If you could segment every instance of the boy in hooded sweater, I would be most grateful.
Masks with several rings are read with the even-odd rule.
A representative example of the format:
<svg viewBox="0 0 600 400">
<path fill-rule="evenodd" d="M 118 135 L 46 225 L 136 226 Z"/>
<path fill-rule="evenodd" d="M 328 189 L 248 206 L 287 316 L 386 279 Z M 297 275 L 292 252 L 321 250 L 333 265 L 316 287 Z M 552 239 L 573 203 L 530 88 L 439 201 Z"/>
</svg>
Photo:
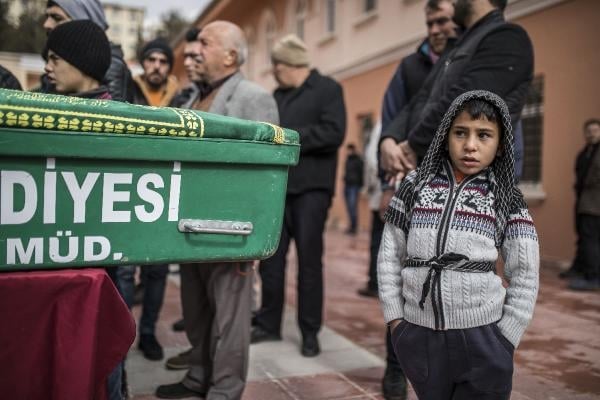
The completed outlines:
<svg viewBox="0 0 600 400">
<path fill-rule="evenodd" d="M 504 101 L 495 94 L 485 91 L 471 91 L 457 97 L 446 113 L 421 166 L 403 180 L 388 209 L 378 263 L 379 292 L 385 320 L 390 329 L 395 352 L 419 399 L 509 399 L 512 387 L 513 354 L 532 316 L 539 284 L 539 249 L 536 231 L 526 205 L 514 179 L 513 139 L 509 112 Z M 499 253 L 504 261 L 504 277 L 509 283 L 505 289 L 501 277 L 494 272 Z"/>
</svg>

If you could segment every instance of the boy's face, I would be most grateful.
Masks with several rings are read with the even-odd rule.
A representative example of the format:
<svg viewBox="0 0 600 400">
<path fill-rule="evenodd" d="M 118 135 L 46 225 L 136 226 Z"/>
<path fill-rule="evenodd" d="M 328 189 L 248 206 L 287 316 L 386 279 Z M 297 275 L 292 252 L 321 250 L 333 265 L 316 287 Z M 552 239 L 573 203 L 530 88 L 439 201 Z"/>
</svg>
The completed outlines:
<svg viewBox="0 0 600 400">
<path fill-rule="evenodd" d="M 489 166 L 495 158 L 498 150 L 500 139 L 499 125 L 495 122 L 491 122 L 484 117 L 480 119 L 473 119 L 467 111 L 462 111 L 454 120 L 448 135 L 448 147 L 450 157 L 453 167 L 465 175 L 471 175 L 476 174 Z"/>
<path fill-rule="evenodd" d="M 66 94 L 80 92 L 87 77 L 79 70 L 56 54 L 52 50 L 48 50 L 48 59 L 45 68 L 50 83 L 54 84 L 58 93 L 62 94 Z"/>
</svg>

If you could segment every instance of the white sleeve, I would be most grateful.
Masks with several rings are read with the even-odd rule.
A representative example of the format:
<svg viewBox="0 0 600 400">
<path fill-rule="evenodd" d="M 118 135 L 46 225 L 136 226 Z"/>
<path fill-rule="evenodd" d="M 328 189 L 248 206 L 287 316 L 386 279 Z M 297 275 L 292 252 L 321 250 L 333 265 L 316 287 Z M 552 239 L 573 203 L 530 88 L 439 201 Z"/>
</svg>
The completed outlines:
<svg viewBox="0 0 600 400">
<path fill-rule="evenodd" d="M 509 283 L 507 288 L 502 318 L 498 321 L 498 326 L 503 334 L 516 348 L 532 318 L 539 286 L 539 246 L 536 231 L 527 209 L 522 209 L 518 212 L 510 215 L 505 233 L 505 237 L 502 249 L 502 255 L 505 262 L 504 271 L 505 277 Z"/>
<path fill-rule="evenodd" d="M 402 295 L 402 280 L 401 273 L 406 255 L 406 235 L 401 229 L 389 223 L 386 223 L 384 229 L 378 256 L 377 271 L 379 294 L 385 322 L 388 323 L 393 320 L 403 318 L 404 314 L 403 311 L 404 299 Z"/>
</svg>

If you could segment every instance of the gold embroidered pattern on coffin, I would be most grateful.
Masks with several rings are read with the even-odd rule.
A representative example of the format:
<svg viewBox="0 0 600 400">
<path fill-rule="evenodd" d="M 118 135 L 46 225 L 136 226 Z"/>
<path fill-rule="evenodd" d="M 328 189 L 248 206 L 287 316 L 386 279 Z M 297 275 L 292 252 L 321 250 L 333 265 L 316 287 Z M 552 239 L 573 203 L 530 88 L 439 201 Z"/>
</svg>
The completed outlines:
<svg viewBox="0 0 600 400">
<path fill-rule="evenodd" d="M 260 122 L 267 125 L 274 129 L 274 136 L 272 141 L 277 144 L 284 144 L 285 142 L 285 134 L 284 129 L 277 125 L 271 123 L 265 122 Z"/>
<path fill-rule="evenodd" d="M 7 104 L 0 104 L 0 124 L 9 127 L 29 128 L 51 130 L 122 134 L 155 135 L 166 135 L 184 137 L 204 137 L 205 126 L 203 118 L 195 113 L 186 110 L 171 108 L 162 108 L 162 110 L 169 110 L 176 115 L 179 122 L 171 122 L 150 120 L 97 113 L 70 111 L 31 106 L 22 106 Z M 9 96 L 36 102 L 57 103 L 56 99 L 65 100 L 61 102 L 79 105 L 105 106 L 106 102 L 102 100 L 94 100 L 66 97 L 56 97 L 51 99 L 42 94 L 36 93 L 18 92 Z"/>
</svg>

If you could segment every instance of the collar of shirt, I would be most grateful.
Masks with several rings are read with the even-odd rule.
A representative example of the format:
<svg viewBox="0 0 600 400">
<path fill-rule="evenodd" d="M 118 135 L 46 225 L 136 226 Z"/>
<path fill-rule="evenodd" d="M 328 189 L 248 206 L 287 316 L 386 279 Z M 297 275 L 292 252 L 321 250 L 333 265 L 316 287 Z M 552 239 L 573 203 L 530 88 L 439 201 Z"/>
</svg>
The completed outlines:
<svg viewBox="0 0 600 400">
<path fill-rule="evenodd" d="M 204 99 L 208 96 L 216 89 L 217 89 L 224 84 L 227 80 L 231 78 L 234 74 L 231 74 L 223 78 L 212 83 L 213 84 L 203 82 L 201 83 L 197 83 L 197 87 L 199 88 L 200 94 L 200 100 Z"/>
</svg>

